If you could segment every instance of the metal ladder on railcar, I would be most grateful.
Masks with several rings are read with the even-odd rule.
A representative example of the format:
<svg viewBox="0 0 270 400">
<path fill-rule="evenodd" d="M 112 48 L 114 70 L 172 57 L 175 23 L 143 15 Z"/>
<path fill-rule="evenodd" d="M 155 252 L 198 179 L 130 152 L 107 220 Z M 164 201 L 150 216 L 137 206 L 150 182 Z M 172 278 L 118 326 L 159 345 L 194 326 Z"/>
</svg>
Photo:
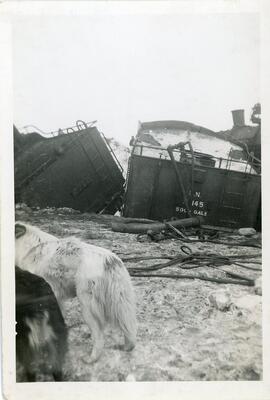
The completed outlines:
<svg viewBox="0 0 270 400">
<path fill-rule="evenodd" d="M 244 174 L 244 176 L 238 177 L 231 175 L 231 171 L 227 170 L 226 175 L 223 182 L 223 189 L 220 197 L 219 208 L 219 224 L 226 227 L 235 228 L 238 226 L 242 218 L 244 202 L 246 193 L 247 184 L 249 180 L 249 174 Z"/>
</svg>

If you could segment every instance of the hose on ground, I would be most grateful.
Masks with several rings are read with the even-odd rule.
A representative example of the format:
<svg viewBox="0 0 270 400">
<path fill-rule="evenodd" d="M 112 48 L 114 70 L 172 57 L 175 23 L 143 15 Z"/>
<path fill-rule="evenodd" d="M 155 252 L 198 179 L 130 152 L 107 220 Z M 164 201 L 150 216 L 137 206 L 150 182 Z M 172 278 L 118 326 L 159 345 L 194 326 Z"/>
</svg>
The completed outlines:
<svg viewBox="0 0 270 400">
<path fill-rule="evenodd" d="M 129 267 L 128 269 L 131 276 L 136 277 L 160 277 L 176 279 L 200 279 L 212 282 L 244 285 L 249 286 L 254 286 L 254 279 L 246 276 L 242 274 L 222 269 L 221 266 L 235 264 L 242 267 L 256 271 L 262 271 L 260 269 L 249 267 L 234 261 L 238 259 L 244 259 L 246 255 L 239 255 L 225 256 L 214 253 L 192 253 L 191 249 L 187 246 L 182 246 L 181 249 L 185 254 L 185 255 L 180 254 L 172 258 L 171 256 L 141 257 L 136 257 L 124 259 L 122 261 L 140 261 L 143 259 L 157 259 L 166 258 L 170 260 L 160 264 L 160 263 L 144 267 Z M 220 278 L 201 276 L 203 275 L 175 274 L 152 274 L 151 272 L 156 271 L 177 265 L 181 269 L 193 269 L 201 267 L 209 267 L 223 272 L 227 275 L 237 279 Z M 251 257 L 256 257 L 259 255 L 251 255 Z"/>
</svg>

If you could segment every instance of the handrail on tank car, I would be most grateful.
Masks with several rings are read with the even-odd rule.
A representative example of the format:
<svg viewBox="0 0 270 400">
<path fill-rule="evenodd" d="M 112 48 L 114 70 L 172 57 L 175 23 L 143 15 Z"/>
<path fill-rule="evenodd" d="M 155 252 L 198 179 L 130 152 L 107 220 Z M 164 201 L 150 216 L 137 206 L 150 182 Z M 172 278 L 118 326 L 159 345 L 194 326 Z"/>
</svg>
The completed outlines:
<svg viewBox="0 0 270 400">
<path fill-rule="evenodd" d="M 227 162 L 226 169 L 230 170 L 227 166 L 233 162 L 233 163 L 237 163 L 252 167 L 253 168 L 260 167 L 262 163 L 246 160 L 239 160 L 231 158 L 228 158 L 218 157 L 205 153 L 193 151 L 194 156 L 206 156 L 210 157 L 215 160 L 219 162 L 219 166 L 214 168 L 218 168 L 223 169 L 221 165 L 223 161 Z M 131 155 L 133 154 L 137 155 L 134 152 L 135 148 L 140 148 L 140 155 L 143 155 L 143 149 L 153 149 L 159 151 L 164 151 L 168 152 L 166 147 L 159 147 L 150 145 L 146 145 L 140 144 L 135 142 L 132 149 Z M 173 152 L 180 153 L 181 155 L 181 150 L 177 149 L 173 149 Z M 191 155 L 191 150 L 185 150 L 185 153 L 190 153 Z M 260 175 L 259 172 L 258 175 Z"/>
<path fill-rule="evenodd" d="M 92 121 L 88 122 L 85 123 L 84 121 L 80 120 L 79 119 L 76 123 L 76 125 L 69 127 L 61 129 L 61 131 L 65 134 L 71 133 L 75 133 L 81 130 L 81 125 L 83 124 L 84 126 L 83 130 L 84 129 L 92 127 L 97 121 L 97 120 Z M 42 131 L 42 130 L 34 125 L 26 125 L 19 129 L 19 130 L 23 129 L 26 130 L 30 127 L 32 127 L 37 130 L 43 135 L 48 136 L 56 134 L 58 135 L 59 131 L 59 129 L 55 130 L 56 131 L 46 132 Z"/>
</svg>

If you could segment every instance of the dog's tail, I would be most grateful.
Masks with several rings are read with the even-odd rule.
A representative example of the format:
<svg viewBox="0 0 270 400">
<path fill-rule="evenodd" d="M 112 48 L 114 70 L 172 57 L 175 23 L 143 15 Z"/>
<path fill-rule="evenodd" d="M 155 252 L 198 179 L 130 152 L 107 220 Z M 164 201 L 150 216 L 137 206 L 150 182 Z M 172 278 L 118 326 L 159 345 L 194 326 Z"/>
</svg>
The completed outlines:
<svg viewBox="0 0 270 400">
<path fill-rule="evenodd" d="M 106 316 L 113 324 L 120 327 L 125 336 L 125 344 L 126 350 L 131 350 L 135 347 L 137 329 L 136 316 L 136 304 L 134 291 L 128 271 L 120 259 L 117 256 L 113 255 L 107 258 L 105 264 L 106 295 L 106 300 L 105 302 L 106 306 L 105 310 Z"/>
</svg>

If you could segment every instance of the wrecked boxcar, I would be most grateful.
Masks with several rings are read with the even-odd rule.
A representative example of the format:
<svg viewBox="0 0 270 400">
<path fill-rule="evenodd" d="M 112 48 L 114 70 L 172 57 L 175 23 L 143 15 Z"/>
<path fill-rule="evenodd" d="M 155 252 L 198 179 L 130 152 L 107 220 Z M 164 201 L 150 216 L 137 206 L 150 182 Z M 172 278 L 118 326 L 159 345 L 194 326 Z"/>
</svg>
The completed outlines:
<svg viewBox="0 0 270 400">
<path fill-rule="evenodd" d="M 204 217 L 204 223 L 208 225 L 233 229 L 245 226 L 260 228 L 261 188 L 261 175 L 257 172 L 260 168 L 257 160 L 245 151 L 238 141 L 230 140 L 220 134 L 187 122 L 177 121 L 159 121 L 140 124 L 137 136 L 132 144 L 133 148 L 129 163 L 127 177 L 127 186 L 123 211 L 124 217 L 145 218 L 155 220 L 178 219 L 199 216 Z"/>
<path fill-rule="evenodd" d="M 99 132 L 96 127 L 90 127 L 83 123 L 78 123 L 77 126 L 63 131 L 55 137 L 45 138 L 38 134 L 22 135 L 14 128 L 14 141 L 15 159 L 14 163 L 15 179 L 15 201 L 25 203 L 30 206 L 47 207 L 67 207 L 82 211 L 95 212 L 104 212 L 114 214 L 122 204 L 121 198 L 125 181 L 123 177 L 121 167 L 104 135 Z"/>
</svg>

